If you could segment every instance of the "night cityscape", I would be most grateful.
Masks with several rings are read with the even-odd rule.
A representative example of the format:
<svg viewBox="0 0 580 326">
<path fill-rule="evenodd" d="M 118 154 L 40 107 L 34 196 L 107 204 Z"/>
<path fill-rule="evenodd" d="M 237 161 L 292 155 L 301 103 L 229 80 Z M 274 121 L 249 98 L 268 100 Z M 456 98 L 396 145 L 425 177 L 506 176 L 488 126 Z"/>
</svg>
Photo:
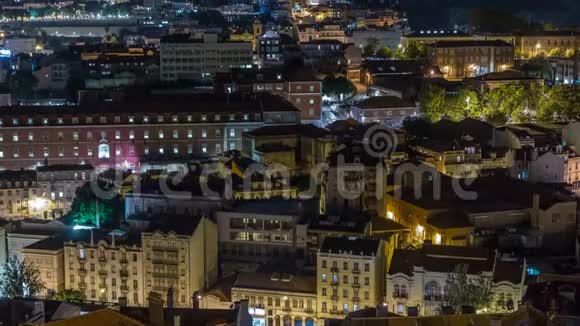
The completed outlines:
<svg viewBox="0 0 580 326">
<path fill-rule="evenodd" d="M 580 143 L 580 1 L 574 0 L 111 0 L 0 0 L 0 326 L 40 325 L 211 326 L 580 326 L 580 156 L 575 153 Z"/>
</svg>

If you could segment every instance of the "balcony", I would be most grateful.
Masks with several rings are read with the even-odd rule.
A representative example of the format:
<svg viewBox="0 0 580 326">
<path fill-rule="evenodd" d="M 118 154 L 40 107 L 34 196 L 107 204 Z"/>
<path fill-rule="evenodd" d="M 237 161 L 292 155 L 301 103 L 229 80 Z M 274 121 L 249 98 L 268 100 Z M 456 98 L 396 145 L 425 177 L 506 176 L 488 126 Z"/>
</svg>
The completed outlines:
<svg viewBox="0 0 580 326">
<path fill-rule="evenodd" d="M 329 314 L 340 315 L 344 314 L 344 312 L 340 310 L 330 310 L 329 312 L 331 313 Z"/>
<path fill-rule="evenodd" d="M 314 311 L 312 307 L 308 307 L 304 309 L 305 314 L 306 313 L 310 313 L 308 314 L 314 313 Z"/>
<path fill-rule="evenodd" d="M 286 306 L 282 307 L 282 310 L 286 312 L 290 312 L 291 311 L 291 307 L 289 306 Z"/>
<path fill-rule="evenodd" d="M 360 288 L 360 284 L 358 283 L 353 283 L 352 286 L 354 288 Z"/>
<path fill-rule="evenodd" d="M 361 270 L 360 272 L 360 269 L 354 269 L 350 272 L 353 274 L 360 274 Z"/>
<path fill-rule="evenodd" d="M 332 273 L 338 273 L 339 271 L 338 267 L 331 267 L 330 270 Z"/>
<path fill-rule="evenodd" d="M 126 266 L 128 264 L 128 260 L 126 258 L 122 258 L 120 261 L 120 264 L 124 266 Z"/>
<path fill-rule="evenodd" d="M 425 295 L 424 298 L 425 301 L 442 301 L 443 297 L 440 295 Z"/>
<path fill-rule="evenodd" d="M 129 274 L 130 273 L 126 270 L 120 270 L 119 273 L 121 278 L 128 278 Z"/>
<path fill-rule="evenodd" d="M 353 302 L 358 302 L 356 303 L 360 302 L 360 298 L 358 297 L 352 297 L 351 300 Z"/>
<path fill-rule="evenodd" d="M 82 281 L 78 283 L 79 287 L 79 288 L 83 289 L 87 287 L 87 286 L 86 282 Z"/>
<path fill-rule="evenodd" d="M 392 296 L 393 296 L 393 298 L 403 299 L 407 299 L 408 298 L 408 294 L 403 292 L 394 292 Z"/>
<path fill-rule="evenodd" d="M 178 274 L 170 273 L 154 272 L 153 275 L 154 277 L 163 278 L 170 278 L 177 279 L 179 278 Z"/>
<path fill-rule="evenodd" d="M 106 277 L 108 274 L 109 273 L 105 270 L 99 270 L 98 272 L 99 276 Z"/>
<path fill-rule="evenodd" d="M 333 280 L 332 282 L 331 280 L 331 285 L 334 286 L 338 286 L 339 285 L 339 281 L 337 280 Z"/>
<path fill-rule="evenodd" d="M 129 290 L 128 286 L 126 285 L 121 285 L 120 287 L 121 291 L 126 292 L 130 291 Z"/>
<path fill-rule="evenodd" d="M 107 261 L 106 257 L 104 256 L 99 256 L 98 259 L 99 262 L 102 263 L 106 263 Z"/>
<path fill-rule="evenodd" d="M 87 273 L 86 269 L 82 268 L 78 269 L 78 271 L 79 275 L 83 276 L 86 275 L 86 271 Z"/>
<path fill-rule="evenodd" d="M 107 287 L 107 285 L 103 283 L 100 283 L 99 286 L 100 289 L 106 289 Z"/>
<path fill-rule="evenodd" d="M 331 296 L 331 300 L 336 301 L 340 300 L 338 299 L 340 298 L 336 295 L 332 295 L 334 296 Z"/>
</svg>

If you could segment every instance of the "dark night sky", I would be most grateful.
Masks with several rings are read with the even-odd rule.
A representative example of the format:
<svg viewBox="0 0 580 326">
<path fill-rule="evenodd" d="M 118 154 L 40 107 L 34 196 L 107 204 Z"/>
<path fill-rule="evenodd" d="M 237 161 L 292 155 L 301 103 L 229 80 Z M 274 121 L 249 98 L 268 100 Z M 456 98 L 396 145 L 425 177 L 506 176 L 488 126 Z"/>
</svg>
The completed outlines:
<svg viewBox="0 0 580 326">
<path fill-rule="evenodd" d="M 560 26 L 576 26 L 580 25 L 580 0 L 399 0 L 400 6 L 409 13 L 410 22 L 413 28 L 440 27 L 453 27 L 452 24 L 459 23 L 466 20 L 468 15 L 472 8 L 484 8 L 499 9 L 512 12 L 526 18 L 530 15 L 532 19 L 541 22 L 550 22 Z"/>
</svg>

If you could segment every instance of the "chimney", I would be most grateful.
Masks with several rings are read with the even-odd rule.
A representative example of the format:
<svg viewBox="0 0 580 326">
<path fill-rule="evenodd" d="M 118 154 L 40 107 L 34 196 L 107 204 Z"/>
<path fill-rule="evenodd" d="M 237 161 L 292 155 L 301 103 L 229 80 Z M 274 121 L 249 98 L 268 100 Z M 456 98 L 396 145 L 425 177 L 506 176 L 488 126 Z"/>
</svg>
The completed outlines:
<svg viewBox="0 0 580 326">
<path fill-rule="evenodd" d="M 149 325 L 154 326 L 165 326 L 164 319 L 164 312 L 163 305 L 164 303 L 161 297 L 161 295 L 155 292 L 150 292 L 148 297 L 149 313 Z"/>
</svg>

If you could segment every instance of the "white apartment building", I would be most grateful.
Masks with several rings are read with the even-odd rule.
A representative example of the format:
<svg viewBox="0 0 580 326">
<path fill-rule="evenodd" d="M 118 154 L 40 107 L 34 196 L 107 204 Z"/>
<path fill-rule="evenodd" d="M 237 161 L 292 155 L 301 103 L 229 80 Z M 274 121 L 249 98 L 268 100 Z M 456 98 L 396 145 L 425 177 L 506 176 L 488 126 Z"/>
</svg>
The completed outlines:
<svg viewBox="0 0 580 326">
<path fill-rule="evenodd" d="M 143 263 L 139 235 L 128 234 L 116 229 L 107 234 L 97 230 L 85 231 L 76 230 L 74 234 L 70 235 L 64 245 L 64 274 L 65 288 L 83 291 L 87 300 L 120 303 L 125 298 L 127 305 L 136 306 L 146 305 L 143 287 Z"/>
<path fill-rule="evenodd" d="M 491 277 L 493 281 L 495 299 L 489 309 L 494 312 L 502 312 L 515 311 L 525 292 L 525 287 L 524 283 L 526 270 L 525 260 L 521 261 L 502 258 L 484 248 L 474 248 L 442 246 L 425 246 L 419 250 L 405 250 L 395 249 L 387 275 L 386 296 L 387 309 L 394 313 L 402 315 L 422 315 L 426 316 L 438 314 L 445 295 L 445 283 L 449 274 L 454 271 L 458 266 L 465 269 L 467 277 L 472 278 L 479 276 Z"/>
<path fill-rule="evenodd" d="M 195 35 L 177 34 L 167 36 L 161 40 L 160 55 L 161 80 L 166 81 L 189 80 L 211 80 L 216 72 L 224 72 L 228 71 L 232 68 L 251 68 L 253 60 L 253 47 L 251 42 L 220 41 L 217 34 L 205 33 L 199 36 Z"/>
</svg>

